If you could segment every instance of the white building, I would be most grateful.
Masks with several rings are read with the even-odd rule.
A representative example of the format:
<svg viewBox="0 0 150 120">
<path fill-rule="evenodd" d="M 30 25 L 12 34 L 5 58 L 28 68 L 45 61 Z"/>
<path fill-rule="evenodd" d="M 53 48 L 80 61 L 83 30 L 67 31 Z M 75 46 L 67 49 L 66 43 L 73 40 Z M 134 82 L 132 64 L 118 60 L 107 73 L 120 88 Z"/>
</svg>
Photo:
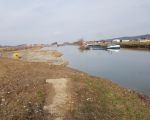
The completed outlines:
<svg viewBox="0 0 150 120">
<path fill-rule="evenodd" d="M 121 42 L 129 42 L 131 40 L 121 40 Z"/>
<path fill-rule="evenodd" d="M 116 39 L 112 40 L 112 42 L 121 42 L 121 40 L 119 39 Z"/>
<path fill-rule="evenodd" d="M 131 40 L 125 40 L 115 39 L 111 42 L 129 42 Z"/>
</svg>

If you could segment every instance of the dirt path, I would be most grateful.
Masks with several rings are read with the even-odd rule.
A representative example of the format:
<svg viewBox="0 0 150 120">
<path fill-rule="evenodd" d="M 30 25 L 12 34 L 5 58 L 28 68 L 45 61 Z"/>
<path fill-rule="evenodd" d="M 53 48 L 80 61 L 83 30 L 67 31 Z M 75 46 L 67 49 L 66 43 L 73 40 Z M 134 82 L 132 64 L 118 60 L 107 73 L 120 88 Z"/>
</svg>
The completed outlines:
<svg viewBox="0 0 150 120">
<path fill-rule="evenodd" d="M 64 118 L 67 108 L 68 110 L 69 104 L 69 96 L 70 96 L 68 92 L 67 91 L 67 85 L 68 79 L 64 78 L 59 78 L 61 79 L 47 79 L 46 82 L 53 85 L 54 91 L 55 89 L 55 94 L 53 98 L 52 103 L 46 103 L 46 106 L 44 106 L 44 109 L 48 111 L 51 115 L 53 115 L 55 120 L 62 120 Z"/>
</svg>

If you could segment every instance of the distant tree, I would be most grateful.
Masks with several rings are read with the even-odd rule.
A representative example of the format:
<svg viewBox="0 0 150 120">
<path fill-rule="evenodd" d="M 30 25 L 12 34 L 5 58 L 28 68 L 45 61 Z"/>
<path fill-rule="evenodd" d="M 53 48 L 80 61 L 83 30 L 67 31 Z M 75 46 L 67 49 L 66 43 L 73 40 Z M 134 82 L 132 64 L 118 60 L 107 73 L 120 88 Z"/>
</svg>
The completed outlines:
<svg viewBox="0 0 150 120">
<path fill-rule="evenodd" d="M 77 41 L 73 43 L 80 46 L 82 46 L 84 42 L 84 39 L 82 38 Z"/>
<path fill-rule="evenodd" d="M 57 42 L 53 42 L 53 43 L 50 44 L 52 45 L 58 45 L 58 43 Z"/>
<path fill-rule="evenodd" d="M 145 37 L 141 37 L 142 41 L 143 40 L 147 39 Z"/>
</svg>

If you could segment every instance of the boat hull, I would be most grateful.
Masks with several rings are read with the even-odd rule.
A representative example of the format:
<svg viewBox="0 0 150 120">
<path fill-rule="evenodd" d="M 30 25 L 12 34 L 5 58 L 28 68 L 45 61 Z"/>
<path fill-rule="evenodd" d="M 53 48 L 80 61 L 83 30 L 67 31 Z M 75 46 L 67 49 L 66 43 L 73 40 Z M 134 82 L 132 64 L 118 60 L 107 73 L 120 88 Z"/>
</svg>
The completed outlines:
<svg viewBox="0 0 150 120">
<path fill-rule="evenodd" d="M 89 47 L 88 45 L 89 49 L 98 50 L 102 50 L 106 49 L 106 46 L 96 45 L 89 45 Z"/>
<path fill-rule="evenodd" d="M 109 45 L 108 44 L 107 49 L 120 49 L 120 45 Z"/>
<path fill-rule="evenodd" d="M 120 47 L 107 47 L 107 49 L 120 49 Z"/>
<path fill-rule="evenodd" d="M 100 50 L 113 49 L 120 49 L 120 45 L 110 45 L 106 46 L 100 45 L 87 45 L 86 48 L 94 50 Z"/>
</svg>

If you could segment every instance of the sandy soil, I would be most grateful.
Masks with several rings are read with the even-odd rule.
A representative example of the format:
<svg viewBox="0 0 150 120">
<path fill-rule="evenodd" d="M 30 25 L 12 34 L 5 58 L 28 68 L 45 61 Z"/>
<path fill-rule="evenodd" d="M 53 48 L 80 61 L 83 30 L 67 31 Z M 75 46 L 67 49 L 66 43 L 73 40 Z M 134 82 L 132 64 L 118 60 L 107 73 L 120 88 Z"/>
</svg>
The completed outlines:
<svg viewBox="0 0 150 120">
<path fill-rule="evenodd" d="M 13 53 L 16 52 L 20 54 L 18 55 L 22 58 L 20 59 L 24 61 L 35 62 L 46 62 L 50 64 L 57 65 L 65 65 L 68 63 L 61 58 L 62 54 L 55 50 L 45 50 L 38 48 L 40 49 L 33 49 L 21 50 L 6 52 L 8 51 L 0 53 L 2 54 L 2 57 L 8 58 L 12 58 Z"/>
<path fill-rule="evenodd" d="M 49 100 L 49 96 L 47 96 L 46 105 L 44 106 L 44 110 L 46 110 L 51 114 L 55 116 L 55 120 L 63 120 L 68 107 L 69 107 L 69 104 L 68 104 L 70 100 L 69 101 L 70 96 L 69 98 L 70 95 L 68 91 L 67 93 L 67 86 L 68 88 L 67 84 L 68 80 L 67 78 L 60 78 L 58 79 L 47 79 L 46 82 L 53 85 L 54 91 L 55 91 L 55 95 L 52 100 L 52 104 L 51 102 L 49 102 L 48 98 Z"/>
</svg>

